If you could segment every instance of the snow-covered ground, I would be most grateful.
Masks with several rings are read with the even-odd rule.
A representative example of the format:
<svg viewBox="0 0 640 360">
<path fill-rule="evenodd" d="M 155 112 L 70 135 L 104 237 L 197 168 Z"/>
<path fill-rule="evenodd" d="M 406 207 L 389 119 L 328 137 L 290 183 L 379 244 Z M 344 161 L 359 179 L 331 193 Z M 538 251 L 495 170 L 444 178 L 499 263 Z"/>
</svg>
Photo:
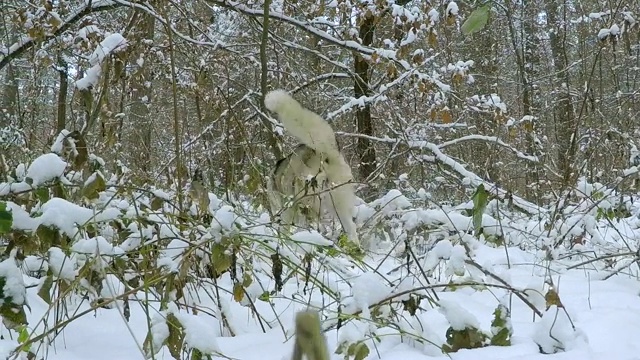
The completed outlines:
<svg viewBox="0 0 640 360">
<path fill-rule="evenodd" d="M 335 237 L 331 228 L 299 231 L 289 236 L 275 231 L 267 214 L 248 200 L 236 200 L 234 207 L 209 192 L 209 203 L 190 203 L 190 225 L 176 220 L 175 192 L 155 189 L 118 192 L 128 180 L 95 172 L 85 180 L 75 172 L 64 173 L 64 162 L 56 154 L 47 154 L 30 165 L 16 168 L 16 178 L 0 185 L 0 194 L 19 202 L 0 200 L 0 238 L 17 246 L 0 265 L 0 316 L 0 358 L 26 358 L 26 350 L 37 354 L 37 359 L 142 359 L 147 355 L 166 360 L 195 349 L 212 357 L 248 360 L 291 359 L 295 315 L 308 308 L 319 310 L 332 359 L 346 358 L 335 351 L 357 345 L 368 349 L 367 359 L 395 360 L 437 358 L 470 359 L 640 359 L 640 286 L 637 257 L 640 240 L 640 201 L 581 178 L 566 204 L 537 209 L 538 215 L 522 214 L 522 209 L 536 209 L 520 199 L 515 209 L 478 188 L 469 203 L 444 207 L 430 203 L 424 189 L 395 188 L 371 203 L 358 205 L 357 221 L 370 252 L 363 258 L 340 251 L 328 237 Z M 37 188 L 55 181 L 71 186 L 68 199 L 53 197 Z M 468 343 L 479 345 L 444 355 L 441 349 Z M 29 256 L 17 261 L 17 247 Z M 29 324 L 20 325 L 23 308 Z M 15 357 L 10 353 L 20 346 L 24 350 Z M 455 344 L 447 337 L 465 340 Z M 489 346 L 492 342 L 507 346 Z"/>
<path fill-rule="evenodd" d="M 553 275 L 562 301 L 577 330 L 577 334 L 561 335 L 572 339 L 566 343 L 572 349 L 552 355 L 541 355 L 534 339 L 548 332 L 548 324 L 541 326 L 539 317 L 534 320 L 531 310 L 516 297 L 511 297 L 513 334 L 512 345 L 507 347 L 494 346 L 470 350 L 462 350 L 451 355 L 453 359 L 640 359 L 640 343 L 636 340 L 640 329 L 640 281 L 620 274 L 603 281 L 600 273 L 577 269 Z M 201 313 L 196 316 L 181 312 L 192 319 L 184 321 L 193 327 L 192 342 L 208 343 L 229 358 L 252 360 L 277 359 L 290 359 L 293 341 L 285 339 L 282 328 L 291 332 L 295 312 L 306 306 L 283 299 L 275 299 L 273 311 L 266 302 L 256 303 L 266 322 L 272 322 L 273 328 L 264 332 L 245 308 L 230 301 L 233 328 L 238 332 L 235 337 L 221 337 L 219 322 L 211 316 Z M 123 319 L 122 308 L 100 309 L 89 313 L 70 323 L 48 350 L 48 359 L 73 360 L 78 359 L 143 359 L 141 348 L 147 332 L 147 319 L 142 304 L 131 301 L 131 315 L 128 322 Z M 516 288 L 541 288 L 547 269 L 534 264 L 533 256 L 514 248 L 510 249 L 511 269 L 507 268 L 504 249 L 485 248 L 478 253 L 477 262 L 494 264 L 494 268 Z M 452 302 L 465 309 L 477 319 L 481 329 L 488 329 L 497 300 L 506 294 L 505 290 L 493 289 L 482 291 L 467 288 L 452 292 L 442 292 L 438 294 L 443 303 Z M 371 352 L 368 359 L 398 360 L 403 359 L 447 358 L 414 342 L 395 336 L 388 336 L 377 342 L 367 340 Z M 413 322 L 425 327 L 419 332 L 444 341 L 444 335 L 449 323 L 443 314 L 435 308 L 419 314 Z M 383 284 L 379 290 L 374 288 L 378 275 L 368 272 L 360 276 L 363 280 L 351 279 L 358 292 L 355 297 L 374 298 L 389 291 Z M 37 288 L 31 288 L 26 291 L 32 312 L 28 312 L 29 323 L 35 325 L 43 316 L 49 307 L 37 294 Z M 326 334 L 330 349 L 335 350 L 341 335 L 340 331 L 330 330 Z M 0 344 L 3 357 L 18 344 L 15 340 L 9 340 L 5 330 L 4 339 Z M 300 293 L 297 282 L 293 279 L 285 287 L 283 293 Z M 155 358 L 172 359 L 165 347 Z M 391 261 L 386 261 L 379 270 L 383 274 L 392 267 Z M 560 323 L 565 313 L 561 311 L 551 319 Z M 342 331 L 355 333 L 364 329 L 346 327 Z M 373 264 L 378 264 L 381 259 L 368 259 Z M 424 300 L 421 305 L 426 309 L 431 308 Z M 343 359 L 342 355 L 334 354 L 333 359 Z M 282 327 L 276 322 L 276 314 L 282 323 Z M 25 278 L 27 285 L 35 279 Z M 138 300 L 144 300 L 143 294 L 139 293 Z M 88 308 L 86 302 L 79 310 Z"/>
</svg>

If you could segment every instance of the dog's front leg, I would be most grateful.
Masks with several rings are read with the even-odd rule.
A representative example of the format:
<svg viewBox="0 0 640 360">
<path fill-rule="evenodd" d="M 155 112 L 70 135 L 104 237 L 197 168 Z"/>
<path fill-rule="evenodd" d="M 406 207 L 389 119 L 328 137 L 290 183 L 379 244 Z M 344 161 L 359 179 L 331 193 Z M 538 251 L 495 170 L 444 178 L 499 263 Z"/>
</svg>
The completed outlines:
<svg viewBox="0 0 640 360">
<path fill-rule="evenodd" d="M 357 231 L 357 227 L 353 219 L 354 213 L 354 206 L 355 200 L 351 186 L 354 186 L 351 184 L 341 184 L 329 191 L 329 201 L 331 202 L 331 206 L 335 214 L 342 226 L 349 239 L 359 245 L 360 243 Z"/>
</svg>

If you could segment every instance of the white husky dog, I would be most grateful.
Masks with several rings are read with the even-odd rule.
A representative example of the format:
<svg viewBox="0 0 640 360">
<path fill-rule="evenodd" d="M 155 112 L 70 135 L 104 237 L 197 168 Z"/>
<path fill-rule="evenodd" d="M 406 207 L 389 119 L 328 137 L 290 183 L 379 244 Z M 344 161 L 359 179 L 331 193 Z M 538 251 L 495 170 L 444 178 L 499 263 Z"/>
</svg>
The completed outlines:
<svg viewBox="0 0 640 360">
<path fill-rule="evenodd" d="M 267 183 L 270 204 L 274 213 L 282 211 L 282 221 L 303 226 L 308 219 L 319 219 L 325 210 L 340 221 L 350 240 L 360 244 L 353 219 L 355 206 L 355 186 L 351 169 L 338 148 L 334 131 L 327 121 L 315 113 L 303 107 L 284 90 L 274 90 L 267 94 L 264 99 L 266 108 L 278 115 L 285 129 L 302 143 L 287 157 L 278 162 Z M 283 210 L 283 198 L 292 197 L 294 204 Z"/>
</svg>

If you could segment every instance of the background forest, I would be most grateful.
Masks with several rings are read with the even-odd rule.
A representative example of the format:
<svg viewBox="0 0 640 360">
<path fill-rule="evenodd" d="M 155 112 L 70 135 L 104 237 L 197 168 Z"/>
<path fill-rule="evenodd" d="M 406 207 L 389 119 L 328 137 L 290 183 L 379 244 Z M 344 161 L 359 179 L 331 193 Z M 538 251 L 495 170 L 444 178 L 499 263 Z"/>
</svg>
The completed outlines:
<svg viewBox="0 0 640 360">
<path fill-rule="evenodd" d="M 613 350 L 594 340 L 606 326 L 591 326 L 609 315 L 583 302 L 585 283 L 603 295 L 603 307 L 624 319 L 636 305 L 640 231 L 637 181 L 640 163 L 640 3 L 633 0 L 438 1 L 418 0 L 190 0 L 69 0 L 43 1 L 3 0 L 0 4 L 0 230 L 4 253 L 0 267 L 1 353 L 12 358 L 211 358 L 223 355 L 243 359 L 262 358 L 220 338 L 279 344 L 273 358 L 289 357 L 295 312 L 308 307 L 319 310 L 332 358 L 394 358 L 399 343 L 422 356 L 439 356 L 465 349 L 512 345 L 512 335 L 526 338 L 535 348 L 514 350 L 513 358 L 583 350 L 593 358 L 630 359 L 640 348 L 610 329 L 610 336 L 625 344 Z M 276 161 L 290 153 L 296 142 L 264 107 L 264 94 L 280 87 L 331 122 L 359 186 L 358 224 L 368 247 L 363 255 L 339 240 L 339 228 L 329 226 L 280 232 L 273 228 L 264 185 Z M 99 319 L 120 334 L 107 341 L 130 344 L 120 352 L 82 336 Z M 619 309 L 612 310 L 604 298 L 613 278 L 620 287 Z M 564 299 L 557 282 L 562 275 L 570 278 Z M 65 343 L 58 337 L 66 332 L 77 342 Z M 574 314 L 589 314 L 582 327 Z"/>
<path fill-rule="evenodd" d="M 494 3 L 485 28 L 466 36 L 459 29 L 466 16 L 481 4 L 458 2 L 405 1 L 401 2 L 277 2 L 270 4 L 273 14 L 263 11 L 261 4 L 206 1 L 175 2 L 71 1 L 32 3 L 8 0 L 2 4 L 2 78 L 3 177 L 12 166 L 48 148 L 61 130 L 77 131 L 93 152 L 109 161 L 110 171 L 118 162 L 133 170 L 136 183 L 156 182 L 163 186 L 183 186 L 198 168 L 203 171 L 206 186 L 219 191 L 240 192 L 261 189 L 265 171 L 293 145 L 264 111 L 260 95 L 273 88 L 287 88 L 308 107 L 323 114 L 339 132 L 339 141 L 369 194 L 377 194 L 404 173 L 443 201 L 466 196 L 459 179 L 467 175 L 447 160 L 452 159 L 491 183 L 542 205 L 553 201 L 582 175 L 593 181 L 613 181 L 619 170 L 627 167 L 635 136 L 639 24 L 634 18 L 635 2 L 594 3 L 548 1 Z M 115 33 L 122 35 L 113 45 L 98 58 L 91 57 L 104 39 Z"/>
</svg>

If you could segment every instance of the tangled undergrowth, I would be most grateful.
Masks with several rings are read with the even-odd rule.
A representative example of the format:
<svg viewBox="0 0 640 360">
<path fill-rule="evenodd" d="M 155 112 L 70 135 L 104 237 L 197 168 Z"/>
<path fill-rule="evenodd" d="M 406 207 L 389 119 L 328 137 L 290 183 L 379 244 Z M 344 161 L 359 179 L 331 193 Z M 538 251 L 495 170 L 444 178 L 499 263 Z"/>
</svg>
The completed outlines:
<svg viewBox="0 0 640 360">
<path fill-rule="evenodd" d="M 278 328 L 286 337 L 294 336 L 294 313 L 307 309 L 319 311 L 323 333 L 337 332 L 337 345 L 331 350 L 347 359 L 363 360 L 385 342 L 404 342 L 430 356 L 485 346 L 509 346 L 514 332 L 512 317 L 532 317 L 539 329 L 533 337 L 543 354 L 567 350 L 585 338 L 562 302 L 562 292 L 557 283 L 562 274 L 577 268 L 594 270 L 604 279 L 621 273 L 637 277 L 640 202 L 603 185 L 582 180 L 559 201 L 535 214 L 518 211 L 508 198 L 499 198 L 481 186 L 470 190 L 468 203 L 445 207 L 431 202 L 428 192 L 405 182 L 375 201 L 358 205 L 357 221 L 367 249 L 364 254 L 353 248 L 330 224 L 317 230 L 276 228 L 267 211 L 252 198 L 223 199 L 193 183 L 179 189 L 131 186 L 129 169 L 117 163 L 117 171 L 109 174 L 104 160 L 79 147 L 77 134 L 62 132 L 50 151 L 29 163 L 16 166 L 7 182 L 0 183 L 0 236 L 5 251 L 0 266 L 2 334 L 16 345 L 11 358 L 46 359 L 48 348 L 75 321 L 103 309 L 120 313 L 123 321 L 130 321 L 132 312 L 143 312 L 148 332 L 140 350 L 149 359 L 165 351 L 177 359 L 201 359 L 223 356 L 215 339 Z M 486 294 L 493 306 L 482 310 L 470 309 L 453 295 Z M 33 288 L 47 310 L 35 320 L 26 293 Z M 524 271 L 537 274 L 536 280 L 524 285 L 510 278 L 521 264 L 528 264 Z M 431 326 L 434 313 L 445 317 L 445 326 Z"/>
</svg>

